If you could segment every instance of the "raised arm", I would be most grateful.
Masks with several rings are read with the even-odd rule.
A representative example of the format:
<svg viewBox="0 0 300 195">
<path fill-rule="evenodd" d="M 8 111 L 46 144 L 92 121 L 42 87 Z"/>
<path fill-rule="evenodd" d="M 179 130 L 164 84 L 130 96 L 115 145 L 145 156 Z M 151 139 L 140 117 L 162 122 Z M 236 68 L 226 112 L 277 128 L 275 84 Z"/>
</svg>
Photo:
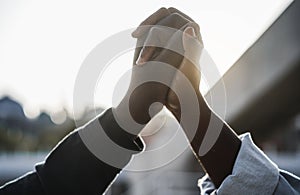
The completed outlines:
<svg viewBox="0 0 300 195">
<path fill-rule="evenodd" d="M 199 90 L 200 75 L 199 64 L 199 60 L 203 47 L 203 45 L 198 25 L 193 22 L 189 22 L 183 27 L 184 31 L 183 35 L 178 39 L 171 39 L 177 47 L 183 46 L 184 52 L 180 54 L 184 56 L 178 68 L 178 72 L 175 76 L 170 87 L 166 103 L 167 108 L 173 113 L 185 132 L 194 153 L 202 166 L 209 175 L 200 180 L 199 185 L 203 194 L 215 194 L 216 192 L 222 194 L 300 194 L 300 178 L 285 171 L 280 170 L 252 141 L 250 134 L 245 134 L 239 137 L 235 133 L 221 118 L 216 115 L 206 102 Z M 182 93 L 190 101 L 180 100 Z M 145 50 L 151 54 L 144 54 L 144 56 L 153 56 L 150 51 Z M 191 86 L 187 85 L 185 79 L 187 79 Z M 195 121 L 200 121 L 195 128 Z M 167 62 L 171 63 L 174 61 L 170 60 Z"/>
<path fill-rule="evenodd" d="M 153 37 L 158 35 L 149 28 L 139 28 L 134 34 L 141 35 L 137 40 L 137 47 L 135 53 L 131 81 L 127 93 L 119 105 L 113 108 L 107 110 L 87 124 L 68 135 L 54 148 L 43 162 L 36 165 L 36 170 L 8 183 L 0 188 L 0 194 L 99 194 L 104 192 L 117 175 L 130 160 L 133 154 L 142 151 L 144 146 L 138 135 L 147 122 L 151 119 L 148 111 L 150 106 L 155 102 L 165 103 L 168 91 L 168 87 L 156 82 L 148 82 L 142 85 L 139 84 L 145 77 L 154 75 L 161 70 L 148 68 L 149 64 L 141 66 L 137 66 L 136 61 L 140 55 L 140 51 L 148 37 Z M 141 25 L 152 25 L 158 23 L 164 26 L 169 26 L 175 28 L 179 28 L 187 21 L 182 18 L 178 18 L 176 14 L 172 14 L 166 8 L 162 8 L 153 14 L 144 21 Z M 154 115 L 162 108 L 162 105 L 153 106 L 151 114 Z M 162 53 L 158 55 L 161 59 L 166 59 L 167 53 Z M 169 75 L 169 81 L 170 83 L 174 75 Z"/>
</svg>

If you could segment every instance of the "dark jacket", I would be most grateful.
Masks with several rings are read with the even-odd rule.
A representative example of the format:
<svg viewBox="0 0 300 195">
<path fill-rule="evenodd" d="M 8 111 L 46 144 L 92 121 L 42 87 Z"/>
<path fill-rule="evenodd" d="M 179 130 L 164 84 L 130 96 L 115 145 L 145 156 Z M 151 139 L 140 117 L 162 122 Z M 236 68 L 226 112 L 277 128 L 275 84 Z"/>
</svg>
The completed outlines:
<svg viewBox="0 0 300 195">
<path fill-rule="evenodd" d="M 126 132 L 118 126 L 113 116 L 111 108 L 101 115 L 84 126 L 76 130 L 64 138 L 50 153 L 43 162 L 36 165 L 35 170 L 5 185 L 0 188 L 0 195 L 9 194 L 28 194 L 32 195 L 37 194 L 103 194 L 110 184 L 126 164 L 130 161 L 132 154 L 142 151 L 143 145 L 139 138 Z M 93 135 L 96 131 L 100 132 L 103 128 L 102 132 L 113 141 L 112 143 L 128 149 L 127 153 L 122 152 L 122 154 L 114 150 L 110 150 L 111 147 L 104 144 L 103 137 L 95 137 L 99 135 Z M 110 152 L 108 157 L 114 157 L 118 162 L 117 167 L 114 163 L 110 163 L 110 159 L 102 159 L 97 156 L 97 152 L 91 151 L 88 144 L 99 146 L 100 151 Z M 98 129 L 100 123 L 102 128 Z M 83 141 L 82 137 L 87 135 Z"/>
</svg>

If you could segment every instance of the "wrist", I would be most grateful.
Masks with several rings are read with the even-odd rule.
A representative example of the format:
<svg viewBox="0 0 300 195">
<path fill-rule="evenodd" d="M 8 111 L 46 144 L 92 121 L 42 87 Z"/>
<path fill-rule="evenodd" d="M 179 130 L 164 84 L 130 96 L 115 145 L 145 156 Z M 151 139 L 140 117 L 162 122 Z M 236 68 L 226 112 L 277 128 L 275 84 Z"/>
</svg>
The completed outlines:
<svg viewBox="0 0 300 195">
<path fill-rule="evenodd" d="M 199 90 L 196 92 L 197 96 L 198 103 L 200 114 L 198 127 L 196 132 L 189 140 L 194 151 L 198 151 L 201 145 L 208 128 L 212 117 L 215 117 L 215 115 L 211 109 L 208 105 L 205 99 L 202 95 Z"/>
<path fill-rule="evenodd" d="M 240 147 L 241 142 L 237 136 L 231 128 L 218 116 L 211 109 L 200 92 L 196 94 L 198 99 L 200 110 L 200 114 L 199 125 L 196 133 L 191 142 L 191 146 L 195 154 L 196 154 L 202 165 L 211 178 L 213 182 L 216 186 L 220 186 L 225 177 L 230 174 Z M 206 136 L 207 133 L 211 136 Z M 220 131 L 217 130 L 221 127 Z M 209 150 L 209 145 L 211 147 Z M 207 132 L 212 131 L 214 132 Z"/>
<path fill-rule="evenodd" d="M 125 125 L 120 122 L 121 121 L 120 119 L 116 117 L 116 113 L 114 113 L 114 107 L 110 109 L 106 110 L 102 115 L 98 117 L 98 120 L 106 134 L 113 142 L 124 148 L 126 148 L 132 150 L 138 150 L 142 148 L 143 148 L 143 144 L 140 144 L 138 138 L 137 139 L 137 134 L 131 131 L 128 131 L 128 129 L 123 129 L 125 128 L 120 125 Z"/>
<path fill-rule="evenodd" d="M 112 111 L 115 119 L 119 126 L 129 133 L 134 135 L 138 135 L 143 128 L 144 128 L 145 124 L 137 122 L 137 119 L 136 114 L 139 113 L 137 109 L 133 109 L 129 104 L 129 97 L 127 96 L 125 96 L 117 106 L 112 108 Z"/>
<path fill-rule="evenodd" d="M 195 93 L 197 98 L 197 102 L 199 107 L 200 115 L 210 115 L 211 111 L 211 110 L 206 101 L 202 95 L 199 90 L 195 90 Z M 172 97 L 172 102 L 168 102 L 167 107 L 172 113 L 174 115 L 178 122 L 180 122 L 181 112 L 180 103 L 177 98 Z M 172 93 L 171 95 L 173 95 Z"/>
</svg>

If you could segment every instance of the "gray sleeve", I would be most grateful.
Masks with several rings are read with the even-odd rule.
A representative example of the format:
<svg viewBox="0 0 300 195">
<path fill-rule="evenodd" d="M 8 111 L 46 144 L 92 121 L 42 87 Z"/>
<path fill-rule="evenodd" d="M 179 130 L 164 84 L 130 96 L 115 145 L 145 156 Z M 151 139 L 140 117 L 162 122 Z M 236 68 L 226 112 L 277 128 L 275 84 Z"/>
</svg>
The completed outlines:
<svg viewBox="0 0 300 195">
<path fill-rule="evenodd" d="M 200 188 L 202 194 L 299 194 L 300 182 L 299 178 L 287 172 L 279 170 L 276 164 L 273 163 L 253 142 L 249 133 L 247 133 L 240 136 L 241 141 L 242 139 L 242 144 L 233 169 L 232 174 L 225 178 L 225 179 L 221 185 L 217 190 L 207 175 L 204 178 L 200 179 L 198 184 Z"/>
<path fill-rule="evenodd" d="M 290 173 L 283 170 L 280 170 L 279 181 L 277 186 L 274 192 L 274 195 L 280 195 L 284 194 L 295 195 L 299 195 L 300 193 L 300 178 Z"/>
</svg>

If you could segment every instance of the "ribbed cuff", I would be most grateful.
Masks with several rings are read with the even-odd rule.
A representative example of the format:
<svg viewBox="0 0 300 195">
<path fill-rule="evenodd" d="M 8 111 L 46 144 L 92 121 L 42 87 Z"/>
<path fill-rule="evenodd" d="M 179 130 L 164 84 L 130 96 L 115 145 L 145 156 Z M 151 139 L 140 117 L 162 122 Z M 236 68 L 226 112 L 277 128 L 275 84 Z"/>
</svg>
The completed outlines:
<svg viewBox="0 0 300 195">
<path fill-rule="evenodd" d="M 106 110 L 98 119 L 107 136 L 114 142 L 120 146 L 126 148 L 130 150 L 135 150 L 138 152 L 142 151 L 144 147 L 143 143 L 140 138 L 139 136 L 131 134 L 125 130 L 121 128 L 114 117 L 112 110 L 112 108 L 111 108 L 107 110 Z"/>
</svg>

